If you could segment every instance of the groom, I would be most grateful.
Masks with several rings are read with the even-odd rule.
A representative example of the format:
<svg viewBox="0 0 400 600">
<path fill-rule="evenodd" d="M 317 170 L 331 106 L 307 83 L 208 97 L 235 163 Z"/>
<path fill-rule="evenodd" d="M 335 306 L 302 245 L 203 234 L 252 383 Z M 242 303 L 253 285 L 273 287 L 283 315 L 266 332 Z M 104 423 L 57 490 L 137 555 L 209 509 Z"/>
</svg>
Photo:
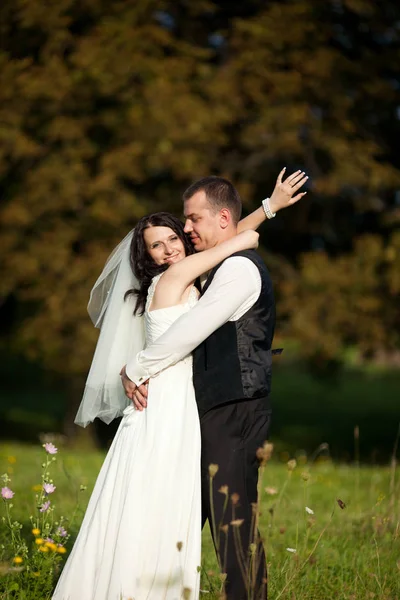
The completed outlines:
<svg viewBox="0 0 400 600">
<path fill-rule="evenodd" d="M 220 561 L 226 574 L 225 589 L 227 600 L 246 600 L 248 584 L 242 571 L 248 566 L 249 546 L 253 541 L 257 546 L 254 600 L 267 599 L 267 576 L 264 549 L 258 532 L 254 532 L 253 506 L 257 501 L 258 463 L 256 452 L 268 437 L 271 415 L 270 399 L 272 355 L 271 347 L 275 324 L 275 306 L 271 279 L 263 262 L 254 250 L 247 250 L 233 255 L 211 270 L 202 285 L 201 297 L 195 307 L 172 324 L 168 331 L 140 354 L 140 362 L 135 359 L 128 363 L 122 379 L 126 393 L 140 411 L 147 406 L 145 381 L 193 351 L 193 379 L 200 418 L 202 441 L 202 497 L 203 525 L 208 518 Z M 207 249 L 235 236 L 242 207 L 238 192 L 230 182 L 220 177 L 207 177 L 192 184 L 184 194 L 185 231 L 189 234 L 197 252 Z M 281 184 L 279 193 L 271 198 L 267 216 L 274 216 L 273 212 L 294 202 L 293 194 L 298 190 L 302 175 L 294 174 Z M 224 510 L 227 493 L 229 498 L 228 507 Z M 210 477 L 212 481 L 212 498 L 210 498 Z"/>
</svg>

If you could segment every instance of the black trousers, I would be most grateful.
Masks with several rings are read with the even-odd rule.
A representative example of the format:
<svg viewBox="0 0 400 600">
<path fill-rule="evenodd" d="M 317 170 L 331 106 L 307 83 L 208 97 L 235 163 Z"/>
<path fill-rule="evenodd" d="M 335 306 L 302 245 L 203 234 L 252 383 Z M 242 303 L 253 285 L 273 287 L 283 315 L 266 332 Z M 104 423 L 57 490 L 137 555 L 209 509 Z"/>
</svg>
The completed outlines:
<svg viewBox="0 0 400 600">
<path fill-rule="evenodd" d="M 250 597 L 256 600 L 265 600 L 267 596 L 267 577 L 265 553 L 259 533 L 255 531 L 255 504 L 257 500 L 258 469 L 259 465 L 256 455 L 257 450 L 267 440 L 271 417 L 268 399 L 262 399 L 241 401 L 224 405 L 210 410 L 200 419 L 202 440 L 202 525 L 209 521 L 214 543 L 222 571 L 226 573 L 225 592 L 227 600 L 246 600 Z M 210 476 L 210 465 L 218 465 L 218 470 L 212 467 Z M 253 590 L 250 596 L 248 590 Z"/>
</svg>

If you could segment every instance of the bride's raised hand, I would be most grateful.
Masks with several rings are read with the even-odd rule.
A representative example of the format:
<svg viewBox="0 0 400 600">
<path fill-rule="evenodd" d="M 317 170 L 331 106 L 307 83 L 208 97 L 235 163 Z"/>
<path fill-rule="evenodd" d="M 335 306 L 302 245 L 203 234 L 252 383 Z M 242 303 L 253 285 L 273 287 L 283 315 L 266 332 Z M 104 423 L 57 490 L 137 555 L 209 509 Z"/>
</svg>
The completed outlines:
<svg viewBox="0 0 400 600">
<path fill-rule="evenodd" d="M 287 177 L 285 181 L 282 180 L 286 169 L 285 167 L 279 174 L 276 183 L 275 187 L 269 201 L 270 208 L 273 213 L 275 213 L 282 209 L 292 205 L 302 198 L 307 192 L 297 193 L 300 188 L 307 182 L 308 178 L 300 169 Z"/>
</svg>

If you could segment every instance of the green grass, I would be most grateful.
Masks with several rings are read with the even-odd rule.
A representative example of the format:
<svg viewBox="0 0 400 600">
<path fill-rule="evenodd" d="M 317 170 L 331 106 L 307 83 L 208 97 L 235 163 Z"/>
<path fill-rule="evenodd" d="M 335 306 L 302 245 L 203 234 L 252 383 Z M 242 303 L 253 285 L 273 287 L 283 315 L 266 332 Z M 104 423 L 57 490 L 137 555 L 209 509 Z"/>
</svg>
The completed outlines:
<svg viewBox="0 0 400 600">
<path fill-rule="evenodd" d="M 366 600 L 370 599 L 393 600 L 400 599 L 400 487 L 395 467 L 355 467 L 333 463 L 327 460 L 311 463 L 303 456 L 293 472 L 288 471 L 286 464 L 276 461 L 268 462 L 263 475 L 260 526 L 266 542 L 269 577 L 270 600 Z M 62 515 L 71 520 L 69 527 L 73 538 L 76 534 L 104 455 L 99 452 L 80 452 L 61 448 L 52 469 L 52 476 L 57 487 L 54 497 L 57 515 Z M 15 491 L 13 516 L 24 524 L 27 536 L 31 535 L 29 520 L 34 502 L 33 486 L 39 483 L 44 450 L 39 446 L 26 446 L 11 443 L 0 445 L 0 472 L 8 472 L 12 480 L 10 487 Z M 203 598 L 212 600 L 218 597 L 218 569 L 207 526 L 203 533 L 202 580 Z M 1 524 L 0 543 L 7 543 L 7 531 Z M 346 503 L 346 508 L 342 509 L 338 506 L 337 497 Z M 264 488 L 275 488 L 277 494 L 268 494 Z M 315 512 L 310 516 L 305 509 L 306 505 Z M 290 553 L 286 548 L 295 548 L 297 553 Z M 88 486 L 85 491 L 80 491 L 80 485 Z M 32 596 L 23 596 L 29 600 L 33 600 Z"/>
</svg>

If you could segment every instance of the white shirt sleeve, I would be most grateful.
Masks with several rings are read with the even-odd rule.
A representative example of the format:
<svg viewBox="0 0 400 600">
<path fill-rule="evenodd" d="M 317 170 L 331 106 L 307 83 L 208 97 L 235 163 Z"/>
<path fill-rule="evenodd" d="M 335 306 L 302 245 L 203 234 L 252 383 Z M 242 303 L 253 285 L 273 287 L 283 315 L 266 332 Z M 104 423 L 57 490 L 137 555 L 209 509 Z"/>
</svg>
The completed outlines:
<svg viewBox="0 0 400 600">
<path fill-rule="evenodd" d="M 167 331 L 126 365 L 126 374 L 135 384 L 139 385 L 156 374 L 187 356 L 214 331 L 230 320 L 236 320 L 251 308 L 259 297 L 261 290 L 261 279 L 259 271 L 253 262 L 244 257 L 232 257 L 225 260 L 216 273 L 209 287 L 194 308 L 177 319 Z"/>
</svg>

